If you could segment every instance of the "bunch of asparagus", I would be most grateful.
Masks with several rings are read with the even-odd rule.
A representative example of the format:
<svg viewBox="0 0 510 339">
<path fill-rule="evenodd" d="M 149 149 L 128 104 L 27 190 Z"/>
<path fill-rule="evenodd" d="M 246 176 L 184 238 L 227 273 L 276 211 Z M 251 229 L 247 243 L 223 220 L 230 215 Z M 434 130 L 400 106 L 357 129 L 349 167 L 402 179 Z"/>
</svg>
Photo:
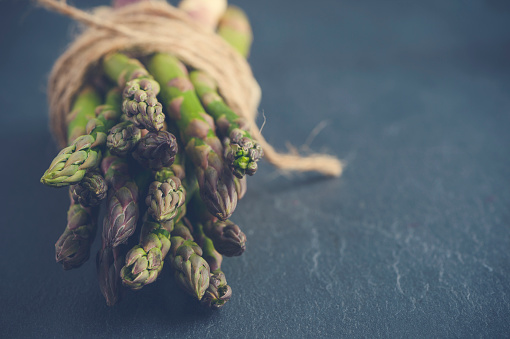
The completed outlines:
<svg viewBox="0 0 510 339">
<path fill-rule="evenodd" d="M 246 235 L 229 219 L 246 190 L 246 175 L 253 175 L 257 169 L 257 163 L 263 156 L 263 151 L 247 130 L 247 123 L 226 104 L 219 93 L 214 79 L 200 70 L 189 69 L 173 55 L 159 53 L 144 57 L 144 63 L 130 55 L 115 52 L 102 59 L 102 73 L 96 76 L 108 79 L 111 88 L 105 93 L 85 83 L 74 101 L 68 124 L 68 145 L 58 153 L 41 179 L 42 183 L 52 187 L 69 187 L 70 203 L 66 229 L 55 245 L 56 259 L 66 270 L 79 267 L 88 260 L 96 231 L 100 206 L 104 200 L 105 215 L 102 225 L 102 244 L 96 259 L 99 286 L 109 306 L 119 301 L 122 286 L 137 290 L 157 280 L 166 261 L 180 286 L 204 305 L 214 309 L 220 308 L 230 299 L 231 289 L 221 268 L 222 256 L 239 256 L 245 251 Z M 246 15 L 238 8 L 228 7 L 219 20 L 216 32 L 246 57 L 252 38 Z M 135 234 L 139 233 L 137 244 L 129 248 Z"/>
</svg>

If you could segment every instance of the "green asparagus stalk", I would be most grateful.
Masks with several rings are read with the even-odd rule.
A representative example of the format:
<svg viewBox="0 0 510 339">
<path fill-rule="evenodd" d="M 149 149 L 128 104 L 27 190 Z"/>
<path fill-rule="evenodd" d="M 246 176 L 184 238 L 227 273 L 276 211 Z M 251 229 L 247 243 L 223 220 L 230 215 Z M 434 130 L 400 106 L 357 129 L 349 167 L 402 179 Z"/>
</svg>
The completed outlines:
<svg viewBox="0 0 510 339">
<path fill-rule="evenodd" d="M 206 72 L 194 71 L 189 76 L 203 105 L 215 121 L 219 132 L 223 136 L 224 154 L 225 160 L 236 176 L 242 178 L 245 174 L 252 175 L 257 171 L 257 162 L 263 155 L 262 147 L 255 141 L 247 131 L 248 125 L 245 119 L 241 118 L 229 108 L 217 92 L 217 84 Z M 218 33 L 244 56 L 248 54 L 252 39 L 251 27 L 247 18 L 243 11 L 236 7 L 230 6 L 223 13 L 219 25 Z M 192 12 L 187 13 L 204 27 L 210 25 L 207 18 L 214 19 L 214 26 L 219 17 L 215 15 L 215 8 L 210 1 L 198 0 L 193 1 L 196 8 L 200 9 L 200 15 Z M 179 6 L 183 6 L 184 0 Z"/>
<path fill-rule="evenodd" d="M 141 130 L 134 125 L 131 121 L 123 121 L 110 129 L 107 139 L 107 147 L 113 155 L 124 157 L 128 155 L 137 145 L 141 138 Z"/>
<path fill-rule="evenodd" d="M 98 207 L 87 208 L 75 202 L 71 198 L 71 204 L 67 216 L 67 225 L 64 232 L 55 244 L 56 261 L 62 264 L 65 270 L 79 267 L 88 260 L 90 253 L 90 247 L 95 237 L 97 226 Z"/>
<path fill-rule="evenodd" d="M 202 224 L 197 223 L 196 240 L 203 251 L 203 257 L 209 265 L 211 273 L 209 285 L 201 301 L 202 304 L 207 307 L 213 309 L 219 309 L 231 298 L 232 291 L 226 280 L 225 273 L 221 270 L 222 256 L 215 249 L 212 240 L 205 235 Z"/>
<path fill-rule="evenodd" d="M 80 204 L 85 207 L 96 206 L 100 204 L 102 200 L 107 196 L 108 186 L 105 180 L 99 171 L 89 171 L 79 183 L 71 186 L 70 189 L 72 198 L 75 202 Z"/>
<path fill-rule="evenodd" d="M 212 214 L 223 220 L 227 219 L 233 212 L 237 204 L 237 194 L 235 188 L 235 184 L 232 173 L 224 163 L 222 157 L 222 146 L 213 129 L 213 123 L 210 118 L 205 112 L 196 95 L 193 86 L 189 80 L 184 65 L 175 57 L 165 54 L 158 53 L 150 59 L 148 67 L 150 72 L 161 85 L 161 96 L 171 118 L 175 120 L 181 134 L 181 138 L 185 146 L 186 153 L 195 166 L 201 196 Z"/>
<path fill-rule="evenodd" d="M 218 26 L 218 34 L 240 53 L 240 54 L 246 57 L 250 54 L 249 53 L 253 38 L 252 31 L 249 21 L 245 13 L 238 7 L 230 5 L 220 19 Z"/>
<path fill-rule="evenodd" d="M 90 87 L 86 87 L 79 92 L 73 105 L 71 112 L 67 118 L 68 120 L 67 130 L 68 138 L 68 144 L 70 145 L 79 137 L 87 134 L 86 127 L 89 120 L 96 117 L 96 109 L 101 104 L 101 100 L 100 96 L 94 88 Z"/>
<path fill-rule="evenodd" d="M 165 167 L 171 166 L 173 163 L 178 150 L 177 142 L 175 136 L 167 131 L 162 130 L 160 131 L 147 133 L 139 142 L 132 154 L 135 159 L 143 166 L 151 169 L 157 171 Z"/>
<path fill-rule="evenodd" d="M 225 160 L 233 172 L 236 177 L 241 178 L 246 174 L 253 175 L 256 171 L 258 167 L 257 163 L 263 156 L 263 152 L 262 148 L 251 136 L 247 130 L 248 126 L 247 121 L 232 111 L 217 92 L 217 85 L 214 79 L 204 72 L 196 70 L 190 73 L 190 78 L 202 103 L 210 115 L 214 118 L 219 134 L 224 137 L 223 147 L 225 148 L 224 153 Z"/>
<path fill-rule="evenodd" d="M 245 13 L 239 8 L 235 6 L 229 6 L 220 20 L 218 27 L 218 34 L 241 54 L 245 57 L 248 57 L 253 38 L 251 26 Z M 241 139 L 240 144 L 237 143 L 238 138 L 242 135 L 231 131 L 229 133 L 229 140 L 225 140 L 226 144 L 226 149 L 225 153 L 228 159 L 235 159 L 239 156 L 235 151 L 236 148 L 241 147 L 244 152 L 248 151 L 247 143 L 255 143 L 253 148 L 259 152 L 259 157 L 263 157 L 263 150 L 253 139 L 249 141 L 250 137 L 249 134 L 243 136 L 249 139 Z M 242 121 L 239 125 L 243 131 L 249 127 Z M 251 156 L 250 154 L 251 161 L 258 161 L 257 155 Z M 254 173 L 253 169 L 248 170 L 253 173 Z M 229 126 L 230 129 L 234 126 Z"/>
<path fill-rule="evenodd" d="M 123 93 L 124 100 L 122 104 L 122 110 L 126 115 L 128 119 L 134 123 L 137 128 L 153 131 L 157 131 L 163 128 L 163 124 L 165 117 L 162 111 L 162 106 L 157 99 L 157 95 L 160 89 L 159 85 L 152 77 L 138 60 L 132 59 L 121 53 L 114 53 L 106 56 L 103 60 L 103 68 L 108 77 L 113 81 L 117 82 L 120 87 L 124 88 Z"/>
<path fill-rule="evenodd" d="M 168 259 L 171 263 L 175 271 L 175 276 L 178 283 L 186 292 L 200 300 L 209 286 L 210 276 L 210 271 L 208 263 L 202 257 L 202 249 L 194 242 L 190 231 L 181 220 L 176 224 L 171 236 L 171 247 L 168 255 Z"/>
<path fill-rule="evenodd" d="M 95 109 L 100 103 L 99 95 L 91 88 L 87 87 L 79 93 L 73 105 L 72 112 L 69 117 L 70 121 L 68 127 L 68 140 L 69 146 L 62 149 L 52 162 L 42 177 L 41 182 L 46 185 L 54 187 L 62 187 L 77 183 L 81 180 L 89 169 L 93 169 L 97 167 L 100 160 L 100 156 L 96 147 L 94 135 L 86 135 L 86 130 L 87 122 L 95 117 Z"/>
<path fill-rule="evenodd" d="M 168 221 L 156 222 L 146 214 L 144 218 L 144 223 L 142 227 L 142 236 L 139 244 L 134 247 L 127 253 L 124 267 L 122 269 L 120 274 L 124 285 L 134 290 L 138 290 L 156 280 L 162 270 L 165 257 L 170 249 L 170 234 L 173 230 L 175 221 L 172 219 Z"/>
<path fill-rule="evenodd" d="M 182 181 L 185 175 L 185 172 L 181 163 L 180 155 L 176 155 L 175 161 L 172 166 L 163 168 L 155 174 L 155 181 L 152 182 L 149 187 L 149 191 L 145 201 L 148 208 L 148 212 L 155 221 L 163 221 L 173 219 L 177 213 L 177 209 L 185 203 L 186 195 L 186 191 Z"/>
<path fill-rule="evenodd" d="M 101 161 L 101 155 L 105 145 L 108 131 L 116 122 L 119 118 L 121 113 L 118 108 L 120 103 L 120 93 L 116 88 L 108 92 L 105 105 L 99 106 L 94 111 L 97 118 L 90 117 L 95 98 L 87 90 L 82 98 L 81 94 L 76 102 L 75 107 L 83 101 L 83 106 L 78 107 L 79 111 L 72 119 L 69 126 L 69 133 L 72 139 L 74 134 L 78 133 L 80 127 L 86 122 L 85 129 L 86 134 L 78 137 L 67 147 L 62 150 L 53 161 L 41 180 L 45 184 L 57 187 L 75 184 L 81 181 L 88 171 L 95 170 Z"/>
<path fill-rule="evenodd" d="M 125 159 L 110 155 L 107 155 L 103 160 L 101 166 L 106 180 L 109 186 L 106 214 L 103 224 L 103 241 L 104 247 L 115 247 L 120 244 L 125 243 L 135 230 L 138 218 L 138 187 L 130 174 L 127 161 Z"/>
</svg>

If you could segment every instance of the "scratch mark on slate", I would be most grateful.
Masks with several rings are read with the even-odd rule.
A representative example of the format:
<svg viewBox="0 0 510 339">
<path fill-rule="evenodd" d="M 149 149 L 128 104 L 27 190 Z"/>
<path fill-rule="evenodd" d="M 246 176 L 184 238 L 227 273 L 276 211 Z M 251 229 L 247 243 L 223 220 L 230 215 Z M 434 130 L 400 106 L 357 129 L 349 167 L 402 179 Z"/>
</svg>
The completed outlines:
<svg viewBox="0 0 510 339">
<path fill-rule="evenodd" d="M 400 282 L 401 276 L 398 266 L 400 262 L 400 258 L 401 257 L 397 256 L 396 251 L 393 251 L 393 256 L 396 257 L 396 261 L 394 262 L 392 266 L 396 274 L 396 285 L 399 292 L 403 295 L 404 295 Z"/>
<path fill-rule="evenodd" d="M 311 229 L 312 236 L 311 243 L 311 250 L 315 252 L 312 257 L 313 266 L 310 270 L 310 275 L 314 273 L 315 273 L 316 276 L 319 276 L 318 267 L 318 259 L 321 254 L 319 243 L 319 238 L 317 229 L 315 227 Z"/>
</svg>

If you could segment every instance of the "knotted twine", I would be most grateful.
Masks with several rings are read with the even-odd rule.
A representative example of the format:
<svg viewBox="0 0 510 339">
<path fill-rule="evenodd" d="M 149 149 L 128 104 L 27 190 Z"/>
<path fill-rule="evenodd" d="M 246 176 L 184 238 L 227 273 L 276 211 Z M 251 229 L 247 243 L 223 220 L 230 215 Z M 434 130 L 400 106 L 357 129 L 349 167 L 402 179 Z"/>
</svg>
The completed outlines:
<svg viewBox="0 0 510 339">
<path fill-rule="evenodd" d="M 211 75 L 217 82 L 219 91 L 227 104 L 238 114 L 249 121 L 250 132 L 261 145 L 268 161 L 279 169 L 297 171 L 315 171 L 332 176 L 340 176 L 342 171 L 342 163 L 333 156 L 322 154 L 313 154 L 306 156 L 279 153 L 265 140 L 256 124 L 257 110 L 261 95 L 260 87 L 254 78 L 250 66 L 244 58 L 219 36 L 191 20 L 186 13 L 165 2 L 139 2 L 115 9 L 107 7 L 91 12 L 87 12 L 66 4 L 64 0 L 36 0 L 45 7 L 72 18 L 88 26 L 71 44 L 55 63 L 49 77 L 48 92 L 50 111 L 50 125 L 57 140 L 62 147 L 66 146 L 68 116 L 74 98 L 91 73 L 101 72 L 100 62 L 105 55 L 120 51 L 141 57 L 157 52 L 166 52 L 174 55 L 190 67 L 202 70 Z"/>
</svg>

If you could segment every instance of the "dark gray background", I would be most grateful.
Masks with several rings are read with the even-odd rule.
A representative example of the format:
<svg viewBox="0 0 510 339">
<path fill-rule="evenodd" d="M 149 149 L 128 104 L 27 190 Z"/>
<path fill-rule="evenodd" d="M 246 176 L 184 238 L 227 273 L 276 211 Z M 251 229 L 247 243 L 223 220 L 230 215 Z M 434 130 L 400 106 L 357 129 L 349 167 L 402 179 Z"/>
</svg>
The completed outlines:
<svg viewBox="0 0 510 339">
<path fill-rule="evenodd" d="M 244 256 L 225 260 L 224 269 L 234 294 L 231 301 L 221 312 L 206 311 L 178 290 L 167 270 L 158 282 L 136 293 L 128 292 L 121 304 L 108 309 L 96 283 L 94 259 L 78 270 L 65 272 L 54 261 L 54 243 L 66 225 L 67 191 L 44 187 L 38 180 L 57 151 L 47 127 L 46 80 L 52 64 L 72 37 L 71 21 L 29 5 L 27 1 L 0 1 L 0 45 L 1 183 L 0 337 L 235 337 L 510 337 L 510 132 L 510 5 L 509 1 L 453 0 L 421 1 L 387 0 L 345 1 L 248 0 L 234 1 L 249 13 L 255 34 L 251 63 L 264 92 L 260 108 L 267 116 L 264 136 L 282 151 L 287 141 L 298 147 L 305 144 L 313 128 L 325 121 L 327 125 L 308 146 L 344 158 L 348 164 L 341 179 L 327 179 L 315 174 L 283 175 L 266 163 L 249 182 L 249 191 L 233 216 L 250 238 Z M 95 5 L 100 1 L 75 0 L 80 7 Z"/>
</svg>

